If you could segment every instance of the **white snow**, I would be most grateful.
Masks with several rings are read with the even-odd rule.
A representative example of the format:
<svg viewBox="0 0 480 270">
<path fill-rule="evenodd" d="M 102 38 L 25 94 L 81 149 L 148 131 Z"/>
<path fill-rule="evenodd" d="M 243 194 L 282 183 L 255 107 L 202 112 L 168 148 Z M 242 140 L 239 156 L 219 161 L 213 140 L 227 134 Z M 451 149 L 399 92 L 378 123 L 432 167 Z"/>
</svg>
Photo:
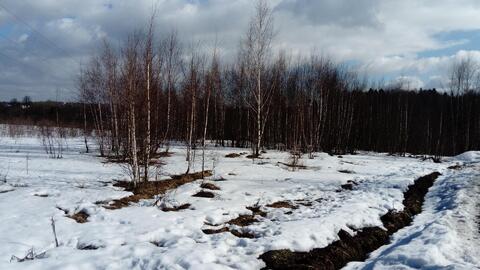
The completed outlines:
<svg viewBox="0 0 480 270">
<path fill-rule="evenodd" d="M 480 152 L 468 152 L 451 159 L 461 164 L 469 164 L 465 170 L 449 172 L 439 178 L 427 194 L 422 213 L 415 218 L 412 226 L 407 227 L 395 234 L 390 245 L 385 246 L 372 253 L 370 259 L 364 263 L 351 263 L 344 269 L 480 269 L 480 169 Z"/>
<path fill-rule="evenodd" d="M 479 241 L 473 238 L 475 227 L 471 216 L 478 212 L 472 186 L 478 185 L 478 170 L 479 154 L 475 151 L 439 164 L 412 158 L 369 153 L 339 157 L 318 153 L 314 160 L 303 157 L 301 161 L 308 169 L 291 171 L 277 162 L 288 162 L 289 154 L 271 150 L 255 163 L 243 156 L 238 158 L 225 158 L 226 153 L 243 153 L 246 149 L 208 148 L 207 169 L 215 165 L 213 179 L 226 179 L 214 183 L 221 188 L 212 199 L 192 197 L 200 188 L 201 181 L 186 184 L 169 193 L 164 202 L 171 205 L 191 203 L 190 209 L 174 212 L 164 212 L 152 206 L 153 200 L 147 200 L 119 210 L 108 210 L 95 203 L 123 197 L 132 194 L 112 186 L 114 179 L 127 179 L 119 165 L 105 162 L 94 154 L 84 154 L 81 138 L 68 139 L 68 146 L 63 159 L 50 159 L 43 149 L 38 138 L 30 137 L 4 138 L 0 139 L 0 176 L 5 173 L 7 182 L 0 185 L 0 269 L 259 269 L 265 265 L 257 257 L 267 250 L 287 248 L 298 251 L 307 251 L 313 248 L 323 247 L 336 240 L 338 231 L 369 226 L 382 226 L 379 217 L 392 209 L 402 210 L 403 191 L 418 177 L 438 170 L 444 174 L 428 194 L 424 212 L 416 218 L 413 226 L 400 231 L 392 244 L 374 253 L 367 263 L 347 265 L 352 268 L 402 266 L 408 267 L 425 266 L 479 267 L 478 256 L 466 246 Z M 262 207 L 269 214 L 259 222 L 241 229 L 257 235 L 255 239 L 238 238 L 230 233 L 207 235 L 201 229 L 215 228 L 204 223 L 217 225 L 250 212 L 246 207 L 258 204 L 262 205 L 285 200 L 297 205 L 297 210 Z M 172 147 L 173 156 L 164 159 L 165 165 L 162 169 L 162 179 L 186 171 L 185 151 L 181 146 Z M 11 256 L 24 257 L 31 247 L 46 257 L 24 262 L 10 262 Z M 79 224 L 66 216 L 65 210 L 69 215 L 83 211 L 90 215 L 87 223 Z M 55 248 L 50 218 L 54 218 L 60 246 Z M 359 183 L 352 191 L 341 190 L 340 186 L 349 180 Z M 452 165 L 467 164 L 471 168 L 456 172 L 446 168 Z M 194 171 L 199 171 L 201 158 L 198 152 Z M 311 206 L 300 205 L 296 200 L 311 202 Z M 412 254 L 419 250 L 424 254 Z M 345 169 L 352 173 L 341 173 Z"/>
</svg>

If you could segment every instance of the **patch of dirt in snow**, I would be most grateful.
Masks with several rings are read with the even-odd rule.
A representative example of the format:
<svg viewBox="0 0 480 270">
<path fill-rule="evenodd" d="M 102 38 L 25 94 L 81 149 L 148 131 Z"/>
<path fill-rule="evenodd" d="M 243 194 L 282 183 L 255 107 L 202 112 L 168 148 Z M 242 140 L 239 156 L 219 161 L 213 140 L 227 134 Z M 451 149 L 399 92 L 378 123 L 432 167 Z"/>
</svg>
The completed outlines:
<svg viewBox="0 0 480 270">
<path fill-rule="evenodd" d="M 219 190 L 221 189 L 217 186 L 211 183 L 203 183 L 199 186 L 204 189 L 215 190 Z"/>
<path fill-rule="evenodd" d="M 202 190 L 196 193 L 197 194 L 192 195 L 193 197 L 208 198 L 214 198 L 215 196 L 215 194 L 209 191 Z"/>
<path fill-rule="evenodd" d="M 180 206 L 168 207 L 162 207 L 161 210 L 165 212 L 176 212 L 182 210 L 188 209 L 191 205 L 192 204 L 187 203 L 186 204 L 178 205 Z"/>
<path fill-rule="evenodd" d="M 248 226 L 259 221 L 255 216 L 254 214 L 250 215 L 239 215 L 238 217 L 227 222 L 227 224 L 229 224 L 243 227 Z"/>
<path fill-rule="evenodd" d="M 306 165 L 296 164 L 291 164 L 283 162 L 277 162 L 277 164 L 287 166 L 288 168 L 301 169 L 307 169 L 310 167 L 304 166 Z"/>
<path fill-rule="evenodd" d="M 358 185 L 358 183 L 352 180 L 348 180 L 346 184 L 341 185 L 341 188 L 345 190 L 353 190 L 354 187 Z"/>
<path fill-rule="evenodd" d="M 267 207 L 274 208 L 282 208 L 297 209 L 298 207 L 291 204 L 290 202 L 286 201 L 280 201 L 270 204 L 266 205 Z"/>
<path fill-rule="evenodd" d="M 84 211 L 81 211 L 69 216 L 67 216 L 73 219 L 78 223 L 86 223 L 88 220 L 89 214 Z"/>
<path fill-rule="evenodd" d="M 222 226 L 224 227 L 212 229 L 212 228 L 201 230 L 206 234 L 216 234 L 220 233 L 229 232 L 235 236 L 241 238 L 256 238 L 256 235 L 244 229 L 232 228 L 232 226 L 239 227 L 246 227 L 260 221 L 256 216 L 266 217 L 267 213 L 261 210 L 259 206 L 249 206 L 251 207 L 245 207 L 253 213 L 250 215 L 240 215 L 237 217 L 228 221 L 224 224 L 216 225 L 205 223 L 205 225 L 217 227 Z"/>
<path fill-rule="evenodd" d="M 138 183 L 135 187 L 131 181 L 121 181 L 114 184 L 114 186 L 123 188 L 127 191 L 130 191 L 134 194 L 120 199 L 114 200 L 110 202 L 106 205 L 104 207 L 111 210 L 118 209 L 129 206 L 131 202 L 132 203 L 136 203 L 143 199 L 151 199 L 160 194 L 164 194 L 168 191 L 176 188 L 182 185 L 195 181 L 204 177 L 212 176 L 212 171 L 204 171 L 202 176 L 202 172 L 198 172 L 189 174 L 177 175 L 171 177 L 172 179 L 165 180 L 159 181 L 151 181 Z"/>
<path fill-rule="evenodd" d="M 224 156 L 227 158 L 236 158 L 241 156 L 241 154 L 237 153 L 231 153 Z"/>
<path fill-rule="evenodd" d="M 409 186 L 408 190 L 404 194 L 404 210 L 400 212 L 391 211 L 380 218 L 387 231 L 379 227 L 369 227 L 356 231 L 355 237 L 342 229 L 338 234 L 338 240 L 323 248 L 317 248 L 307 252 L 293 252 L 289 250 L 279 250 L 269 251 L 259 256 L 266 264 L 268 269 L 339 269 L 345 266 L 348 262 L 365 260 L 371 252 L 388 243 L 391 235 L 400 229 L 409 225 L 412 221 L 414 216 L 421 212 L 425 196 L 432 185 L 440 173 L 437 172 L 418 178 L 414 184 Z"/>
<path fill-rule="evenodd" d="M 338 172 L 346 174 L 354 174 L 355 172 L 351 170 L 348 170 L 344 169 L 342 170 L 338 170 Z"/>
</svg>

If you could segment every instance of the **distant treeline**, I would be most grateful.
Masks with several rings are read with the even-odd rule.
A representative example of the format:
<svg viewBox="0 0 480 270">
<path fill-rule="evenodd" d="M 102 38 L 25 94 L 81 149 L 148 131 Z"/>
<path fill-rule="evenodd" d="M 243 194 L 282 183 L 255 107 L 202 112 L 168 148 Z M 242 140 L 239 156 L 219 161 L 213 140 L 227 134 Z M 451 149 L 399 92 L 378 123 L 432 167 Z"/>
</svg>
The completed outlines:
<svg viewBox="0 0 480 270">
<path fill-rule="evenodd" d="M 57 125 L 64 127 L 84 128 L 83 123 L 84 119 L 83 112 L 83 104 L 79 103 L 67 103 L 50 101 L 32 102 L 27 97 L 21 102 L 14 100 L 7 102 L 0 102 L 0 123 L 5 124 L 11 124 L 34 125 L 38 126 L 45 125 L 49 125 L 53 126 Z"/>
<path fill-rule="evenodd" d="M 461 95 L 453 95 L 430 90 L 410 91 L 398 90 L 340 91 L 326 91 L 321 105 L 319 99 L 312 99 L 311 95 L 304 95 L 294 89 L 294 84 L 289 84 L 282 93 L 278 93 L 272 98 L 270 116 L 265 126 L 264 147 L 270 149 L 298 150 L 303 152 L 322 151 L 339 154 L 364 150 L 402 154 L 454 155 L 469 150 L 480 150 L 480 94 L 472 92 Z M 54 125 L 58 122 L 62 126 L 84 128 L 84 107 L 86 110 L 88 129 L 93 128 L 93 112 L 91 104 L 85 106 L 81 103 L 34 102 L 27 104 L 21 103 L 1 102 L 0 107 L 0 122 L 5 123 L 41 125 Z M 206 137 L 221 145 L 241 147 L 251 147 L 254 118 L 251 114 L 249 108 L 235 103 L 235 99 L 215 96 L 209 104 L 210 110 Z M 168 140 L 186 140 L 188 99 L 180 93 L 173 93 L 171 99 L 172 113 Z M 197 121 L 194 138 L 202 138 L 202 121 Z M 107 105 L 102 105 L 104 121 L 111 120 Z M 197 116 L 205 115 L 205 106 L 198 106 Z M 164 120 L 157 126 L 161 129 L 167 128 Z M 207 104 L 200 96 L 198 104 Z"/>
</svg>

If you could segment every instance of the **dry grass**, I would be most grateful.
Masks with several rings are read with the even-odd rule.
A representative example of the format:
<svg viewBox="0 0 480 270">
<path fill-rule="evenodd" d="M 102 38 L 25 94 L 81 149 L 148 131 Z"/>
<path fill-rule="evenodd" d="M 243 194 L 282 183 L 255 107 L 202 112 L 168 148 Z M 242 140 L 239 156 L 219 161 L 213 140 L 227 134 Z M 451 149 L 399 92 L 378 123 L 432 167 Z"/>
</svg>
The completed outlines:
<svg viewBox="0 0 480 270">
<path fill-rule="evenodd" d="M 290 202 L 286 201 L 278 201 L 280 202 L 275 202 L 271 204 L 266 205 L 267 207 L 274 208 L 284 208 L 293 209 L 297 209 L 298 207 L 291 204 Z"/>
<path fill-rule="evenodd" d="M 211 190 L 219 190 L 221 189 L 217 186 L 211 183 L 202 183 L 200 186 L 201 188 Z"/>
<path fill-rule="evenodd" d="M 203 190 L 202 190 L 197 193 L 191 196 L 193 196 L 193 197 L 210 198 L 214 198 L 215 196 L 215 194 L 211 192 Z"/>
<path fill-rule="evenodd" d="M 81 211 L 79 212 L 74 214 L 67 217 L 74 219 L 77 223 L 86 223 L 88 221 L 88 217 L 89 217 L 88 213 L 84 212 L 85 211 Z"/>
<path fill-rule="evenodd" d="M 203 172 L 190 173 L 192 174 L 177 175 L 171 176 L 172 179 L 165 180 L 159 181 L 151 181 L 138 183 L 135 187 L 131 181 L 121 181 L 114 184 L 114 186 L 123 188 L 127 191 L 131 191 L 134 195 L 129 196 L 116 200 L 111 201 L 108 205 L 104 206 L 105 208 L 113 210 L 114 209 L 119 209 L 130 205 L 130 203 L 136 203 L 143 199 L 151 199 L 160 194 L 164 194 L 168 191 L 176 188 L 180 186 L 203 178 L 202 173 Z M 203 175 L 208 177 L 212 175 L 212 171 L 204 171 Z"/>
</svg>

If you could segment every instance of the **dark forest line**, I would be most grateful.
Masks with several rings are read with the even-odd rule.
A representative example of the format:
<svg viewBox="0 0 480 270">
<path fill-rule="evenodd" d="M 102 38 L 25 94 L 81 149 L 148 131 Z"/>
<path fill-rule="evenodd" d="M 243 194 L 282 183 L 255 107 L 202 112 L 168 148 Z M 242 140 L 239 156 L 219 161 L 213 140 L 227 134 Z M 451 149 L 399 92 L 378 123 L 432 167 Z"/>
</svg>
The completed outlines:
<svg viewBox="0 0 480 270">
<path fill-rule="evenodd" d="M 330 95 L 321 109 L 319 104 L 307 98 L 286 96 L 294 90 L 286 88 L 285 93 L 275 96 L 271 105 L 271 115 L 265 126 L 264 145 L 266 149 L 294 150 L 306 153 L 321 151 L 338 154 L 353 153 L 357 150 L 363 150 L 396 154 L 421 154 L 442 156 L 454 155 L 470 150 L 480 150 L 480 95 L 474 92 L 458 95 L 437 92 L 435 89 L 414 91 L 398 90 L 341 91 Z M 95 128 L 93 104 L 50 102 L 32 102 L 27 104 L 21 103 L 1 102 L 0 107 L 0 119 L 1 123 L 37 125 L 57 125 L 67 127 L 84 128 L 84 104 L 86 108 L 87 132 Z M 208 119 L 207 138 L 222 146 L 251 147 L 254 118 L 247 107 L 237 106 L 219 96 L 215 96 L 209 105 L 210 112 Z M 185 141 L 188 122 L 185 115 L 188 104 L 183 96 L 174 93 L 172 97 L 172 110 L 169 140 Z M 201 120 L 200 120 L 194 137 L 199 140 L 202 136 Z M 205 115 L 205 106 L 199 106 L 197 114 L 201 116 Z M 108 106 L 104 104 L 104 118 L 109 120 Z M 205 100 L 199 98 L 199 104 L 205 104 Z M 159 123 L 159 128 L 165 128 L 165 123 Z"/>
</svg>

